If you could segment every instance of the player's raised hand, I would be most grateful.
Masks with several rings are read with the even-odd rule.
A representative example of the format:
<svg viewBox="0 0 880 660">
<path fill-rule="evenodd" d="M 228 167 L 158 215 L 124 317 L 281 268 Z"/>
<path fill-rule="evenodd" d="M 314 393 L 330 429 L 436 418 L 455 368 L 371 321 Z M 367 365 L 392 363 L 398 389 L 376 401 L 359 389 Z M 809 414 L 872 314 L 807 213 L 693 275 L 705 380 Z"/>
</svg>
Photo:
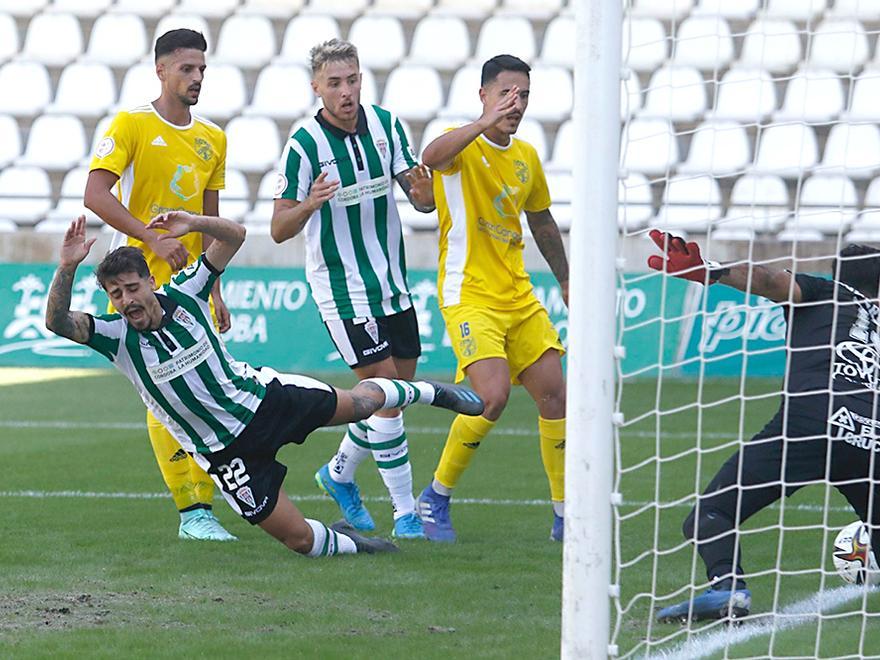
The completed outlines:
<svg viewBox="0 0 880 660">
<path fill-rule="evenodd" d="M 699 245 L 695 242 L 686 242 L 680 237 L 653 229 L 648 233 L 653 242 L 665 253 L 664 257 L 653 255 L 648 258 L 647 262 L 649 267 L 655 270 L 664 271 L 674 276 L 703 284 L 707 283 L 707 271 L 712 265 L 704 260 L 701 255 Z M 712 285 L 716 280 L 709 275 L 708 283 Z"/>
<path fill-rule="evenodd" d="M 318 210 L 327 201 L 333 198 L 339 186 L 339 180 L 327 180 L 327 171 L 322 171 L 312 184 L 307 201 L 314 210 Z"/>
<path fill-rule="evenodd" d="M 405 173 L 405 177 L 410 186 L 408 196 L 412 203 L 419 206 L 427 208 L 434 207 L 435 203 L 433 191 L 433 180 L 429 169 L 425 165 L 421 164 L 412 168 Z"/>
<path fill-rule="evenodd" d="M 147 226 L 147 229 L 162 230 L 166 232 L 165 236 L 176 238 L 184 235 L 192 231 L 193 215 L 185 211 L 168 211 L 168 212 L 155 216 Z"/>
<path fill-rule="evenodd" d="M 185 211 L 170 211 L 154 217 L 146 228 L 152 230 L 161 230 L 167 233 L 159 234 L 154 234 L 154 238 L 149 242 L 149 246 L 156 255 L 168 262 L 174 272 L 185 267 L 189 257 L 188 249 L 176 238 L 190 232 L 193 216 Z"/>
<path fill-rule="evenodd" d="M 60 265 L 63 267 L 74 267 L 78 265 L 85 259 L 97 238 L 86 239 L 86 219 L 84 215 L 80 215 L 79 217 L 72 221 L 65 234 L 60 251 Z"/>
<path fill-rule="evenodd" d="M 481 123 L 488 128 L 498 123 L 514 112 L 519 93 L 519 87 L 515 85 L 492 107 L 486 109 L 480 119 Z"/>
</svg>

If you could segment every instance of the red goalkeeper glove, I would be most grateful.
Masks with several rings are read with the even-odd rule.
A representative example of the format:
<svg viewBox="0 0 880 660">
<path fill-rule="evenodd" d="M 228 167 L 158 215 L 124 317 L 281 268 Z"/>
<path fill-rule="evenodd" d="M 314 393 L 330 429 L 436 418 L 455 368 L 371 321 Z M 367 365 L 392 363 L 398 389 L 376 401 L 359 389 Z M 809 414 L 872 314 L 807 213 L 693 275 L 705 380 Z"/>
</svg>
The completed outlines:
<svg viewBox="0 0 880 660">
<path fill-rule="evenodd" d="M 655 270 L 664 271 L 671 275 L 703 284 L 712 284 L 725 274 L 726 269 L 721 268 L 720 264 L 704 260 L 701 255 L 699 245 L 695 242 L 686 242 L 680 237 L 654 229 L 649 232 L 649 236 L 658 247 L 665 252 L 665 257 L 654 255 L 650 256 L 647 262 L 649 267 Z"/>
</svg>

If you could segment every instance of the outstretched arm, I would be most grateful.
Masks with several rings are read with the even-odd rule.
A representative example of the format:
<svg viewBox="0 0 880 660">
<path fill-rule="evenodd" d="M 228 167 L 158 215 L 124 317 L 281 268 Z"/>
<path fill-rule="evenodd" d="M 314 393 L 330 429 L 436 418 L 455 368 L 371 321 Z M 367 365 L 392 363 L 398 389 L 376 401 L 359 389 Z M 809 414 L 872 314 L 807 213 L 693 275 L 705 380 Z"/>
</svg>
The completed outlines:
<svg viewBox="0 0 880 660">
<path fill-rule="evenodd" d="M 327 180 L 327 172 L 321 172 L 312 184 L 308 196 L 302 201 L 283 198 L 275 200 L 273 213 L 270 225 L 270 232 L 273 239 L 277 244 L 294 237 L 302 231 L 308 221 L 316 211 L 320 209 L 324 203 L 332 199 L 339 186 L 339 180 Z"/>
<path fill-rule="evenodd" d="M 56 334 L 82 344 L 90 340 L 91 322 L 88 314 L 70 310 L 70 305 L 73 282 L 77 267 L 86 258 L 96 238 L 85 240 L 85 216 L 81 215 L 73 221 L 65 234 L 60 253 L 60 261 L 48 293 L 45 322 L 47 329 Z"/>
<path fill-rule="evenodd" d="M 167 232 L 161 235 L 159 240 L 173 240 L 192 231 L 201 232 L 213 239 L 205 252 L 206 257 L 213 267 L 220 271 L 224 270 L 244 241 L 246 234 L 245 228 L 234 221 L 219 217 L 199 215 L 193 215 L 183 211 L 173 211 L 157 216 L 146 226 L 150 229 L 161 229 Z"/>
<path fill-rule="evenodd" d="M 538 248 L 560 285 L 564 302 L 568 305 L 569 267 L 563 243 L 559 229 L 549 209 L 536 212 L 525 211 L 530 230 Z"/>
<path fill-rule="evenodd" d="M 427 167 L 423 165 L 418 165 L 398 174 L 395 178 L 405 193 L 412 206 L 421 213 L 431 213 L 436 207 L 433 192 L 433 184 L 431 174 Z"/>
</svg>

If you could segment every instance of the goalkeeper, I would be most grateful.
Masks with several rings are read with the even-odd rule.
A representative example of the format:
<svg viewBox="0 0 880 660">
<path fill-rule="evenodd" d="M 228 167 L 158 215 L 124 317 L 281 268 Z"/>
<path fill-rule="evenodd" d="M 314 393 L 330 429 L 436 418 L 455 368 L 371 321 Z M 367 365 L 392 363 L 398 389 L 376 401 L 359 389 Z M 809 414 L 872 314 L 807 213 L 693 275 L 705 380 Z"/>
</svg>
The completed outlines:
<svg viewBox="0 0 880 660">
<path fill-rule="evenodd" d="M 878 283 L 880 279 L 880 250 L 862 245 L 849 245 L 842 249 L 831 267 L 832 280 L 749 264 L 722 267 L 702 259 L 698 244 L 653 229 L 649 235 L 666 256 L 651 256 L 647 262 L 650 268 L 707 285 L 717 282 L 783 304 L 788 327 L 786 374 L 780 409 L 762 430 L 724 463 L 684 521 L 684 537 L 694 541 L 705 565 L 710 588 L 695 599 L 661 609 L 656 616 L 662 622 L 740 617 L 749 614 L 752 596 L 746 585 L 736 531 L 750 516 L 810 483 L 830 483 L 844 495 L 861 520 L 872 530 L 872 547 L 880 547 L 880 462 L 871 454 L 880 451 L 876 395 L 880 392 Z"/>
</svg>

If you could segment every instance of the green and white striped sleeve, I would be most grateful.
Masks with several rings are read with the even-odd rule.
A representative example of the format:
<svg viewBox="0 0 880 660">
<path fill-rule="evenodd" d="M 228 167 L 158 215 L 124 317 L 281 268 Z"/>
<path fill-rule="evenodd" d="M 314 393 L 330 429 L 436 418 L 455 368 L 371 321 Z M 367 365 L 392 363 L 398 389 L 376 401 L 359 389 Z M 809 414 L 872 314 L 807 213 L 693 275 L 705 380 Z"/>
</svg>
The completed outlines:
<svg viewBox="0 0 880 660">
<path fill-rule="evenodd" d="M 314 179 L 311 164 L 294 134 L 288 141 L 283 149 L 278 168 L 278 176 L 274 193 L 274 199 L 287 199 L 302 201 L 307 197 Z"/>
<path fill-rule="evenodd" d="M 124 335 L 126 327 L 126 321 L 117 313 L 96 316 L 91 316 L 92 323 L 91 336 L 85 344 L 102 355 L 114 363 L 118 354 L 121 340 Z"/>
<path fill-rule="evenodd" d="M 393 156 L 391 167 L 391 174 L 396 177 L 399 174 L 414 167 L 418 164 L 417 159 L 405 130 L 399 118 L 392 114 L 391 117 L 392 122 Z"/>
</svg>

